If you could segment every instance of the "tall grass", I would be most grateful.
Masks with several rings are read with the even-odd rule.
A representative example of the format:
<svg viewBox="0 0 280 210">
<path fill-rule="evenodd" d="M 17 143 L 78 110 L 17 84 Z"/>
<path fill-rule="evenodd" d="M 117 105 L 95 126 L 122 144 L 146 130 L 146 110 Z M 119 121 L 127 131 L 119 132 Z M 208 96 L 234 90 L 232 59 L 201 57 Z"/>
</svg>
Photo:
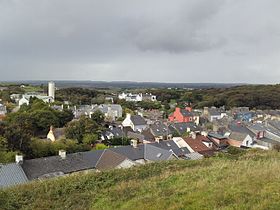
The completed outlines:
<svg viewBox="0 0 280 210">
<path fill-rule="evenodd" d="M 280 209 L 280 153 L 272 151 L 253 151 L 255 150 L 238 155 L 234 154 L 234 158 L 230 155 L 224 155 L 207 159 L 195 161 L 174 161 L 150 164 L 125 170 L 115 170 L 106 172 L 89 174 L 85 175 L 79 174 L 61 178 L 40 182 L 36 182 L 0 191 L 0 209 Z"/>
</svg>

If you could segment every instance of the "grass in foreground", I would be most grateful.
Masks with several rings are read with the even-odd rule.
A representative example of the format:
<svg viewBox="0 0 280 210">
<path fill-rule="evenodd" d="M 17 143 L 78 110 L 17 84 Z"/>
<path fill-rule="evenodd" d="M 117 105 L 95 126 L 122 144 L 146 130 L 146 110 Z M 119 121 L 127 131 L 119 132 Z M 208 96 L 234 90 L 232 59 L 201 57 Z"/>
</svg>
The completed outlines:
<svg viewBox="0 0 280 210">
<path fill-rule="evenodd" d="M 174 161 L 150 164 L 125 170 L 115 170 L 106 172 L 83 175 L 76 175 L 40 182 L 36 182 L 0 191 L 0 209 L 280 209 L 280 153 L 273 151 L 255 151 L 253 150 L 240 155 L 223 156 L 196 161 Z"/>
</svg>

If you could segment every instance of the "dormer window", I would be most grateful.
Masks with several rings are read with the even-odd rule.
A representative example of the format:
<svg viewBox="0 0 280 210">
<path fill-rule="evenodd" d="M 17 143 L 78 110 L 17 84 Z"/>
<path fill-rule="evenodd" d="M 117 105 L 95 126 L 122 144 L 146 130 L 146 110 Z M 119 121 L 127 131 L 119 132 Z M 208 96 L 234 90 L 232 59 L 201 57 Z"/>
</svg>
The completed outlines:
<svg viewBox="0 0 280 210">
<path fill-rule="evenodd" d="M 158 153 L 157 156 L 157 158 L 160 158 L 162 155 L 162 153 Z"/>
</svg>

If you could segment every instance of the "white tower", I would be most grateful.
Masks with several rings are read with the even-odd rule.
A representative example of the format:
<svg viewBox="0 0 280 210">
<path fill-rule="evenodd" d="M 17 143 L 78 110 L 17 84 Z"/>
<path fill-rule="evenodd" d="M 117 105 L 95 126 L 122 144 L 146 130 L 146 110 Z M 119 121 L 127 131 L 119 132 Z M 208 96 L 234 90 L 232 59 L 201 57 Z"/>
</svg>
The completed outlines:
<svg viewBox="0 0 280 210">
<path fill-rule="evenodd" d="M 55 98 L 55 83 L 53 82 L 49 82 L 48 85 L 48 96 L 53 97 L 54 100 Z"/>
</svg>

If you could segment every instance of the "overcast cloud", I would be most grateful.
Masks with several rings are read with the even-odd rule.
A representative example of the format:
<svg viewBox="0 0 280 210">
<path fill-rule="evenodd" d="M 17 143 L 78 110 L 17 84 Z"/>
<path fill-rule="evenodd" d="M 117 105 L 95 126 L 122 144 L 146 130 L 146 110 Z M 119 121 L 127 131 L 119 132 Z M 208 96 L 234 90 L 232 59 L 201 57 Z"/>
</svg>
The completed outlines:
<svg viewBox="0 0 280 210">
<path fill-rule="evenodd" d="M 0 64 L 1 80 L 69 80 L 144 81 L 179 82 L 237 82 L 260 83 L 279 83 L 280 71 L 280 0 L 174 0 L 170 1 L 156 0 L 22 0 L 0 0 Z"/>
</svg>

